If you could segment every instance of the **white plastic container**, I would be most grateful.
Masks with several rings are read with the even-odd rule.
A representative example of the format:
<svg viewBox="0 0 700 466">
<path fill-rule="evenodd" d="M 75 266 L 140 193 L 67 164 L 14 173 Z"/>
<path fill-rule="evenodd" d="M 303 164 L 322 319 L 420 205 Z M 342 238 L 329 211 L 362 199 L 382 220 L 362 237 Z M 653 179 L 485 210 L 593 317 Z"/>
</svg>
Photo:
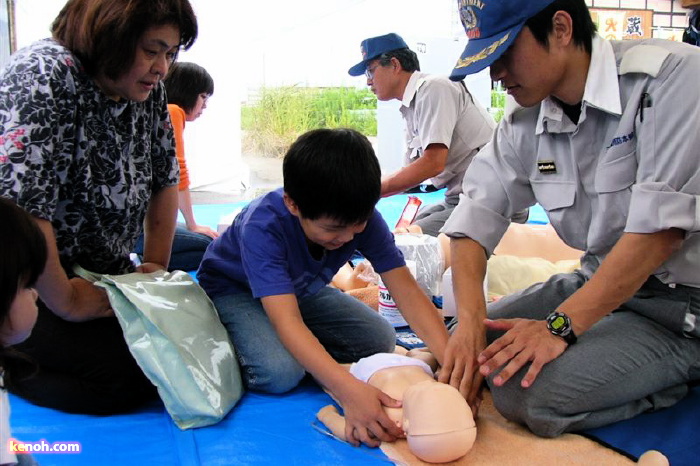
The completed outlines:
<svg viewBox="0 0 700 466">
<path fill-rule="evenodd" d="M 399 327 L 408 326 L 408 323 L 406 322 L 388 290 L 385 286 L 380 276 L 378 280 L 378 312 L 383 317 L 394 327 Z M 406 265 L 414 277 L 416 276 L 416 262 L 407 260 Z"/>
<path fill-rule="evenodd" d="M 451 268 L 448 268 L 444 273 L 442 279 L 442 311 L 443 317 L 452 317 L 456 316 L 457 312 L 456 304 L 453 287 L 452 272 Z M 487 276 L 485 276 L 483 285 L 484 295 L 486 299 L 488 295 L 488 283 Z"/>
</svg>

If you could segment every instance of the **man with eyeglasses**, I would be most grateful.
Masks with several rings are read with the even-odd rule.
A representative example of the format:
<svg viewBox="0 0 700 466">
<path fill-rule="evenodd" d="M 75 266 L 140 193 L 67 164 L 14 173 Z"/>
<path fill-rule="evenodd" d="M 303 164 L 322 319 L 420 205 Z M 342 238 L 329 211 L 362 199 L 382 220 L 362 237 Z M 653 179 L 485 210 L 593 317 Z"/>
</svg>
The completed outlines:
<svg viewBox="0 0 700 466">
<path fill-rule="evenodd" d="M 458 202 L 462 187 L 463 176 L 473 157 L 491 138 L 496 124 L 483 106 L 472 97 L 463 82 L 456 83 L 443 76 L 431 75 L 421 72 L 417 56 L 399 35 L 392 33 L 366 39 L 361 44 L 363 60 L 348 70 L 351 76 L 366 76 L 367 84 L 381 101 L 400 100 L 402 104 L 400 110 L 406 124 L 406 151 L 403 168 L 383 178 L 382 183 L 382 197 L 403 192 L 428 180 L 437 188 L 446 188 L 444 201 L 422 207 L 414 221 L 425 234 L 436 236 Z M 526 211 L 523 220 L 528 217 Z"/>
</svg>

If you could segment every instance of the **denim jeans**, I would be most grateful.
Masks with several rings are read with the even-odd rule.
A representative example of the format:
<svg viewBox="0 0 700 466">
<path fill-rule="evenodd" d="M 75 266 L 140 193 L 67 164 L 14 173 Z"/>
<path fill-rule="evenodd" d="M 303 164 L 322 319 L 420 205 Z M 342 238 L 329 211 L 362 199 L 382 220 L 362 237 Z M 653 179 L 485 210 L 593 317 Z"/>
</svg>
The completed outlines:
<svg viewBox="0 0 700 466">
<path fill-rule="evenodd" d="M 700 313 L 700 290 L 682 286 L 672 289 L 651 277 L 635 296 L 614 312 L 597 322 L 558 358 L 545 365 L 532 386 L 526 390 L 519 385 L 529 365 L 523 368 L 500 388 L 491 383 L 492 375 L 488 380 L 495 406 L 506 418 L 526 425 L 538 435 L 552 437 L 562 433 L 597 427 L 633 417 L 643 412 L 671 406 L 686 395 L 689 383 L 700 378 L 700 339 L 684 337 L 682 327 L 683 319 L 687 312 Z M 488 305 L 488 315 L 490 319 L 522 317 L 541 320 L 585 283 L 586 278 L 578 271 L 571 274 L 558 274 L 547 280 Z M 489 332 L 486 339 L 491 342 L 501 334 Z"/>
<path fill-rule="evenodd" d="M 241 368 L 244 382 L 248 389 L 270 393 L 283 393 L 295 387 L 305 375 L 305 370 L 283 345 L 267 316 L 260 299 L 254 299 L 250 293 L 240 293 L 216 297 L 213 301 L 235 347 Z M 355 298 L 331 287 L 325 287 L 316 294 L 299 300 L 299 306 L 304 323 L 334 359 L 340 363 L 349 363 L 379 352 L 389 352 L 393 350 L 396 337 L 392 326 L 376 312 Z"/>
<path fill-rule="evenodd" d="M 208 236 L 190 231 L 183 227 L 178 225 L 174 236 L 170 261 L 168 271 L 180 270 L 185 271 L 193 271 L 198 269 L 204 253 L 213 239 Z M 139 238 L 133 252 L 143 257 L 144 240 L 143 233 Z"/>
</svg>

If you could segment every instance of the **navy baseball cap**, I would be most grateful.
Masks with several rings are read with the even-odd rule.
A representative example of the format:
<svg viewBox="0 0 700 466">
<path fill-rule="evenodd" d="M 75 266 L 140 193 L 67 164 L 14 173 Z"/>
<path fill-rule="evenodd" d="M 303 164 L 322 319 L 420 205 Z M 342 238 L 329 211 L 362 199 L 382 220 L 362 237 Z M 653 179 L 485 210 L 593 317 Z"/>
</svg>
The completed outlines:
<svg viewBox="0 0 700 466">
<path fill-rule="evenodd" d="M 456 81 L 461 80 L 467 75 L 475 73 L 489 66 L 506 51 L 515 39 L 527 20 L 537 14 L 555 0 L 457 0 L 461 20 L 468 38 L 468 42 L 449 79 Z"/>
<path fill-rule="evenodd" d="M 367 67 L 367 63 L 377 58 L 387 52 L 408 47 L 404 40 L 398 34 L 390 33 L 385 35 L 369 38 L 362 41 L 361 46 L 361 52 L 364 60 L 350 68 L 348 72 L 351 76 L 359 76 L 365 73 Z"/>
</svg>

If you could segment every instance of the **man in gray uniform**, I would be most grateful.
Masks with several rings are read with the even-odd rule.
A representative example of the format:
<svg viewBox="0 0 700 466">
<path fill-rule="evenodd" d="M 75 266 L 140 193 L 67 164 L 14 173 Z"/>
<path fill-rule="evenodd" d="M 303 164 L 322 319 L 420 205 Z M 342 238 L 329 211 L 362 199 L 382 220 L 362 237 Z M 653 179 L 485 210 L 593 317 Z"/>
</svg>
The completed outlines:
<svg viewBox="0 0 700 466">
<path fill-rule="evenodd" d="M 500 81 L 521 107 L 507 115 L 497 128 L 494 138 L 475 158 L 464 180 L 464 195 L 443 230 L 451 239 L 453 276 L 459 321 L 449 339 L 445 367 L 472 405 L 477 407 L 480 384 L 485 376 L 497 407 L 506 418 L 525 424 L 538 435 L 549 436 L 604 425 L 676 403 L 687 393 L 689 383 L 700 378 L 700 201 L 700 113 L 696 102 L 700 101 L 700 48 L 664 40 L 607 41 L 597 36 L 584 0 L 492 0 L 488 2 L 461 0 L 459 8 L 470 41 L 452 74 L 456 80 L 490 65 L 491 79 Z M 559 236 L 570 246 L 585 251 L 580 271 L 553 276 L 550 280 L 486 306 L 481 288 L 486 261 L 508 226 L 509 215 L 536 202 L 542 205 Z"/>
<path fill-rule="evenodd" d="M 421 207 L 414 223 L 420 226 L 425 234 L 436 236 L 458 201 L 465 172 L 475 154 L 490 140 L 495 126 L 494 121 L 482 105 L 473 99 L 463 82 L 455 83 L 446 77 L 430 75 L 420 72 L 418 59 L 416 55 L 396 33 L 365 39 L 361 44 L 363 60 L 348 71 L 351 76 L 366 75 L 368 85 L 381 101 L 396 99 L 402 102 L 400 110 L 406 124 L 406 152 L 402 169 L 382 179 L 382 197 L 403 192 L 429 179 L 436 188 L 446 188 L 445 202 Z"/>
</svg>

